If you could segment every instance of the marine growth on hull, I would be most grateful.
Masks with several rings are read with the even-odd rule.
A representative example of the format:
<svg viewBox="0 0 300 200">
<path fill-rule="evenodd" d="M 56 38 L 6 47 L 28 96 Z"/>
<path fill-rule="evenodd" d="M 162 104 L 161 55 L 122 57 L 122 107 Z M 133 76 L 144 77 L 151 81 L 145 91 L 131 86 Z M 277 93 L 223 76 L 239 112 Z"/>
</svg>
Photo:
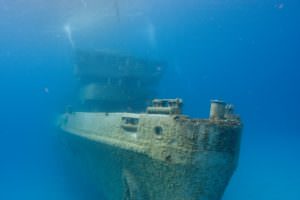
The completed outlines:
<svg viewBox="0 0 300 200">
<path fill-rule="evenodd" d="M 242 125 L 240 118 L 234 112 L 234 106 L 219 100 L 212 100 L 210 105 L 209 118 L 205 119 L 194 119 L 182 114 L 183 99 L 155 99 L 156 94 L 155 90 L 165 70 L 166 64 L 163 62 L 147 60 L 105 51 L 77 51 L 75 57 L 75 73 L 79 81 L 78 94 L 78 101 L 72 110 L 69 106 L 65 113 L 60 116 L 58 125 L 62 131 L 61 136 L 67 139 L 70 147 L 78 152 L 74 158 L 74 163 L 79 163 L 86 166 L 82 168 L 93 184 L 97 186 L 99 190 L 104 191 L 106 199 L 112 200 L 220 200 L 227 185 L 237 165 L 238 160 Z"/>
</svg>

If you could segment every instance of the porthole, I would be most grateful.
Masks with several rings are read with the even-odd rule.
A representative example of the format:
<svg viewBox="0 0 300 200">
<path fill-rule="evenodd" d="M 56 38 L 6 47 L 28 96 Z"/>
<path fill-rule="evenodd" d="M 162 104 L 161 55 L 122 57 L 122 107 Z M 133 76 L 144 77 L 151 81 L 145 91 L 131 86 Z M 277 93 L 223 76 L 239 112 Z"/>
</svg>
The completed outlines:
<svg viewBox="0 0 300 200">
<path fill-rule="evenodd" d="M 157 125 L 154 129 L 154 131 L 155 135 L 160 137 L 161 135 L 162 137 L 163 131 L 162 127 L 158 126 Z"/>
</svg>

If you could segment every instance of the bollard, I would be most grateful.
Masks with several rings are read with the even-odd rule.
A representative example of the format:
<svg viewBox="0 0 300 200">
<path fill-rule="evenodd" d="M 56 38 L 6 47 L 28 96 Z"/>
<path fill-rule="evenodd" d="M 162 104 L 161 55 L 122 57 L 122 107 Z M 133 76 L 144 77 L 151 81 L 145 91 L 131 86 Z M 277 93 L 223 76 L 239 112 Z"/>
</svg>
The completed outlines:
<svg viewBox="0 0 300 200">
<path fill-rule="evenodd" d="M 210 119 L 213 120 L 217 120 L 224 119 L 226 103 L 224 101 L 216 100 L 212 100 L 211 102 L 210 115 Z"/>
</svg>

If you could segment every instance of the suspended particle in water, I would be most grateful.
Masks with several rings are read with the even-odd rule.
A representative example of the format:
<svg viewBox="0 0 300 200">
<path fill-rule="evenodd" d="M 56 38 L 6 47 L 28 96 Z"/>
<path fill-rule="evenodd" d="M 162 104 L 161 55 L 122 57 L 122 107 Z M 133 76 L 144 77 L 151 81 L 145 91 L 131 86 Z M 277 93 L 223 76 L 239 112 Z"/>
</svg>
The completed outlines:
<svg viewBox="0 0 300 200">
<path fill-rule="evenodd" d="M 44 90 L 45 93 L 49 93 L 49 88 L 45 87 Z"/>
<path fill-rule="evenodd" d="M 280 4 L 276 4 L 275 7 L 275 8 L 280 10 L 284 8 L 285 6 L 285 4 L 283 3 L 278 3 Z"/>
</svg>

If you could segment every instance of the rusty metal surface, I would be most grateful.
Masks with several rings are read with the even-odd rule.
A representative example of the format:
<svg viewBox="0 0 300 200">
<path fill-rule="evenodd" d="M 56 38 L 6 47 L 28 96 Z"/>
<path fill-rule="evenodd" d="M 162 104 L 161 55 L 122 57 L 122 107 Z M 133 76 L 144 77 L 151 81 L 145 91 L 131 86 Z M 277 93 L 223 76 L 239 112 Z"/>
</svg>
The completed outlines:
<svg viewBox="0 0 300 200">
<path fill-rule="evenodd" d="M 219 200 L 223 193 L 237 165 L 242 125 L 239 118 L 205 119 L 192 119 L 183 115 L 116 113 L 98 113 L 74 112 L 62 115 L 59 121 L 60 128 L 72 139 L 73 146 L 80 149 L 86 155 L 78 158 L 87 162 L 94 173 L 93 177 L 99 177 L 99 183 L 107 192 L 107 200 L 142 200 Z"/>
</svg>

